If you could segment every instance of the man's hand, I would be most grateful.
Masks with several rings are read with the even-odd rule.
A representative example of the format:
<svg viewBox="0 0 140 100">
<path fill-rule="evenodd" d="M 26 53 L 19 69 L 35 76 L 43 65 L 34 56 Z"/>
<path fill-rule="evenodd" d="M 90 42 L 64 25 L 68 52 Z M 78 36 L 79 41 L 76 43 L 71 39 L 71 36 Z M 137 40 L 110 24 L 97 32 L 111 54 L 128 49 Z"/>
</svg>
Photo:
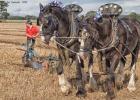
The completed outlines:
<svg viewBox="0 0 140 100">
<path fill-rule="evenodd" d="M 39 34 L 38 32 L 35 36 L 31 36 L 34 38 L 38 37 L 39 35 Z"/>
<path fill-rule="evenodd" d="M 27 37 L 31 38 L 34 37 L 28 34 L 26 34 Z"/>
</svg>

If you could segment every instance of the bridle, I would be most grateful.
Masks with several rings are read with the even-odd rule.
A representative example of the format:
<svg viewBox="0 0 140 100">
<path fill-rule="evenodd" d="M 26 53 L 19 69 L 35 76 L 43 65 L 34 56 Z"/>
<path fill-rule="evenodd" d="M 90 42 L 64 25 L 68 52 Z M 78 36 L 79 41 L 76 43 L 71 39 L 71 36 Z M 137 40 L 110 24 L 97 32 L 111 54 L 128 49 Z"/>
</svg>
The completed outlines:
<svg viewBox="0 0 140 100">
<path fill-rule="evenodd" d="M 100 44 L 100 48 L 103 50 L 105 50 L 107 49 L 105 48 L 110 49 L 116 46 L 119 42 L 118 40 L 116 43 L 117 44 L 111 45 L 113 40 L 112 37 L 113 39 L 112 34 L 111 32 L 111 39 L 110 40 L 106 45 L 102 44 L 103 43 L 98 40 L 98 36 L 95 35 L 100 33 L 99 32 L 97 29 L 93 31 L 92 30 L 92 34 L 90 31 L 90 34 L 87 28 L 87 24 L 88 23 L 84 24 L 84 29 L 83 27 L 82 32 L 84 32 L 88 35 L 85 35 L 81 34 L 83 35 L 82 38 L 84 42 L 86 39 L 92 39 L 93 40 L 92 43 L 93 41 L 95 45 L 94 46 L 98 44 L 98 47 Z M 81 51 L 86 51 L 84 52 L 88 51 L 92 51 L 90 50 L 86 50 L 88 49 L 84 50 L 86 48 L 80 47 L 82 48 Z M 97 24 L 97 22 L 94 23 Z M 110 20 L 111 22 L 111 19 Z M 93 35 L 95 36 L 92 36 Z"/>
<path fill-rule="evenodd" d="M 43 41 L 44 42 L 45 42 L 45 38 L 47 35 L 51 36 L 51 37 L 55 35 L 54 33 L 57 32 L 54 30 L 57 30 L 58 26 L 58 19 L 56 17 L 49 13 L 49 14 L 46 15 L 46 16 L 42 14 L 40 17 L 42 18 L 40 18 L 42 23 L 41 22 L 40 31 L 40 35 Z"/>
<path fill-rule="evenodd" d="M 106 48 L 110 47 L 110 48 L 115 46 L 119 43 L 119 39 L 118 38 L 115 42 L 114 39 L 114 33 L 116 35 L 117 34 L 117 30 L 115 26 L 115 30 L 112 24 L 114 24 L 113 21 L 113 20 L 110 16 L 109 18 L 109 22 L 110 22 L 112 27 L 111 28 L 112 31 L 111 32 L 110 41 L 105 45 L 100 42 L 96 37 L 95 39 L 96 43 L 97 43 L 102 46 L 100 48 L 104 49 L 102 48 Z M 98 30 L 97 32 L 99 33 Z M 95 23 L 97 23 L 96 21 Z M 115 37 L 116 37 L 116 36 L 115 35 Z"/>
<path fill-rule="evenodd" d="M 53 14 L 48 14 L 47 18 L 48 16 L 52 16 L 50 23 L 51 24 L 47 26 L 49 27 L 45 27 L 45 24 L 43 23 L 42 24 L 40 28 L 41 32 L 41 36 L 45 37 L 46 35 L 50 35 L 52 38 L 54 36 L 56 40 L 59 40 L 57 41 L 61 42 L 61 44 L 64 44 L 69 47 L 69 46 L 71 43 L 72 39 L 78 39 L 77 36 L 78 38 L 77 34 L 72 33 L 72 35 L 70 31 L 71 27 L 69 26 L 68 30 L 67 34 L 68 33 L 66 37 L 61 37 L 61 33 L 59 32 L 58 27 L 60 23 L 58 22 L 60 22 L 57 16 Z M 45 21 L 46 23 L 45 19 L 46 21 L 45 15 L 44 17 L 42 13 L 42 16 L 41 16 L 43 20 L 44 23 Z M 56 24 L 57 22 L 57 24 L 55 27 L 57 28 L 51 27 Z M 48 23 L 50 22 L 48 21 L 47 21 Z M 60 40 L 61 40 L 63 41 L 58 41 Z"/>
</svg>

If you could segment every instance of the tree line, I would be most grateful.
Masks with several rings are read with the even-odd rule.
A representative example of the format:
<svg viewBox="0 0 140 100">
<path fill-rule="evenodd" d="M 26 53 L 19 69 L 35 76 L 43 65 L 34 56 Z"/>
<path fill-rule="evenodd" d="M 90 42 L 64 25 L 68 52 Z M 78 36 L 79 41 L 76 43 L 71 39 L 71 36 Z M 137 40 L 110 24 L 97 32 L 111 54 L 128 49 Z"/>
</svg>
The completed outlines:
<svg viewBox="0 0 140 100">
<path fill-rule="evenodd" d="M 16 20 L 25 20 L 29 18 L 35 20 L 38 18 L 35 16 L 29 15 L 23 16 L 25 17 L 21 16 L 13 16 L 11 15 L 7 12 L 8 2 L 4 1 L 0 1 L 0 19 Z M 134 12 L 133 12 L 128 15 L 126 16 L 131 18 L 135 18 L 139 20 L 140 20 L 140 14 L 138 14 Z M 90 11 L 88 12 L 87 12 L 85 16 L 86 18 L 95 16 L 96 12 L 97 11 Z M 124 16 L 123 14 L 122 16 Z"/>
<path fill-rule="evenodd" d="M 0 19 L 4 20 L 2 19 L 7 20 L 5 19 L 12 20 L 25 20 L 29 18 L 35 20 L 38 18 L 35 16 L 30 15 L 22 16 L 13 16 L 11 15 L 7 12 L 8 2 L 4 1 L 0 1 Z"/>
</svg>

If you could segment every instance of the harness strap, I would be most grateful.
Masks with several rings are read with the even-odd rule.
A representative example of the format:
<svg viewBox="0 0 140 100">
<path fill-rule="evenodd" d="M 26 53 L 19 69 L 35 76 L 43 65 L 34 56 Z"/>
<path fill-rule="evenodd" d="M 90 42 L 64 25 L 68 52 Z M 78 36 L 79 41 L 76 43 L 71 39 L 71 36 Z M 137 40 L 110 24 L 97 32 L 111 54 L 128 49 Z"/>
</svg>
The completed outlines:
<svg viewBox="0 0 140 100">
<path fill-rule="evenodd" d="M 121 20 L 122 24 L 126 30 L 127 32 L 128 34 L 128 32 L 132 33 L 132 31 L 130 27 L 129 26 L 125 21 Z M 126 34 L 127 39 L 128 39 L 128 35 Z"/>
<path fill-rule="evenodd" d="M 132 30 L 131 29 L 127 23 L 125 21 L 121 20 L 122 23 L 127 32 L 130 32 L 132 35 Z M 122 43 L 125 47 L 126 49 L 130 51 L 132 55 L 136 57 L 136 55 L 129 49 L 127 44 Z M 128 39 L 128 34 L 126 34 L 127 39 L 126 42 Z M 127 29 L 128 29 L 128 30 L 127 31 Z"/>
<path fill-rule="evenodd" d="M 111 32 L 112 36 L 112 41 L 110 45 L 110 46 L 114 46 L 115 45 L 117 40 L 118 40 L 117 34 L 118 28 L 118 19 L 115 17 L 114 16 L 112 20 L 111 18 L 112 24 L 112 34 Z"/>
</svg>

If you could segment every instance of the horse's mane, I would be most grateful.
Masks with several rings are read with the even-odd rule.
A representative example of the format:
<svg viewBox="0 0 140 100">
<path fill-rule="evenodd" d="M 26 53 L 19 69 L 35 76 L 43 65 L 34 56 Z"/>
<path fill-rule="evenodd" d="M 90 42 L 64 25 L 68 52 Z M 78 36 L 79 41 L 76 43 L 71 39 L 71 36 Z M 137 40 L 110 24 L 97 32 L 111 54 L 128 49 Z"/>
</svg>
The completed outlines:
<svg viewBox="0 0 140 100">
<path fill-rule="evenodd" d="M 59 18 L 57 19 L 60 19 L 64 21 L 64 22 L 68 24 L 69 23 L 69 19 L 67 19 L 68 14 L 67 10 L 66 12 L 65 10 L 60 2 L 56 2 L 54 1 L 50 3 L 44 7 L 44 11 L 49 11 L 51 14 L 53 10 L 53 14 Z M 51 9 L 51 10 L 50 11 L 50 9 Z"/>
<path fill-rule="evenodd" d="M 54 8 L 52 7 L 58 8 L 61 12 L 63 9 L 62 5 L 61 7 L 62 3 L 53 1 L 51 2 L 44 7 L 44 10 L 47 10 L 49 8 Z"/>
<path fill-rule="evenodd" d="M 63 15 L 66 15 L 67 12 L 65 10 L 62 6 L 62 3 L 60 2 L 56 2 L 54 1 L 50 3 L 44 7 L 44 11 L 46 11 L 50 9 L 51 9 L 51 10 L 56 12 L 59 17 L 60 15 L 60 18 L 66 17 Z M 54 9 L 51 8 L 56 8 Z"/>
<path fill-rule="evenodd" d="M 62 3 L 60 2 L 51 1 L 53 2 L 49 3 L 50 6 L 55 7 L 60 7 L 61 8 Z"/>
</svg>

